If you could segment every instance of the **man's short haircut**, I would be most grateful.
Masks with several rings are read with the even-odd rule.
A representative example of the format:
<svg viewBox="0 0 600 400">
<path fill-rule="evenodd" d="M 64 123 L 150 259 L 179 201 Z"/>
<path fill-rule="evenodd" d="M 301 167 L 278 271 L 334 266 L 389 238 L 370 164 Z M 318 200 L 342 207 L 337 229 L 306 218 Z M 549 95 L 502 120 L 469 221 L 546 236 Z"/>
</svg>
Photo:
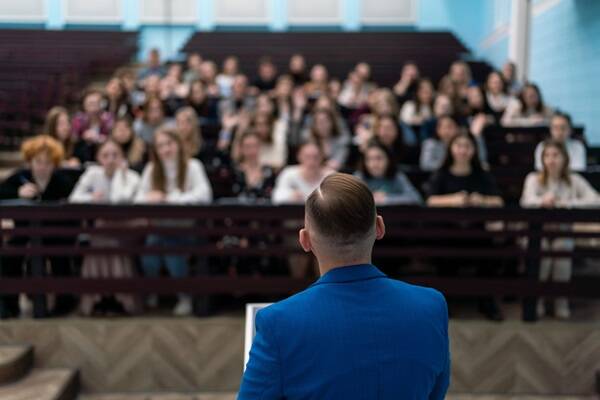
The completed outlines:
<svg viewBox="0 0 600 400">
<path fill-rule="evenodd" d="M 312 192 L 306 202 L 306 215 L 315 231 L 330 241 L 333 246 L 345 246 L 357 243 L 364 239 L 374 229 L 376 214 L 376 209 L 373 195 L 367 186 L 357 178 L 348 174 L 334 173 L 323 180 L 319 188 Z"/>
</svg>

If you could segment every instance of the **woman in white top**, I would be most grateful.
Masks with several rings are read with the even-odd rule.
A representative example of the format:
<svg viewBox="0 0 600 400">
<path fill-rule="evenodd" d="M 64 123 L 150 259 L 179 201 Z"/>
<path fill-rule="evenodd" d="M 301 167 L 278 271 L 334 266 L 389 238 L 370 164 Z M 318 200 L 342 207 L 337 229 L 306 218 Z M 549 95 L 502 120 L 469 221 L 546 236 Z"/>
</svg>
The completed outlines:
<svg viewBox="0 0 600 400">
<path fill-rule="evenodd" d="M 144 169 L 139 189 L 136 198 L 136 203 L 159 204 L 194 204 L 209 203 L 212 199 L 212 190 L 203 166 L 199 160 L 189 158 L 186 154 L 181 138 L 176 132 L 160 127 L 156 132 L 151 152 L 151 161 Z M 172 277 L 181 278 L 188 275 L 188 268 L 186 256 L 167 255 L 163 256 L 148 255 L 142 257 L 142 267 L 146 276 L 157 277 L 163 260 Z M 191 244 L 190 239 L 174 236 L 149 235 L 145 243 L 150 246 L 159 245 L 174 245 Z M 174 310 L 174 315 L 189 315 L 192 310 L 191 298 L 180 293 L 178 302 Z M 188 226 L 188 221 L 162 221 L 153 221 L 156 225 L 183 226 Z M 150 297 L 148 302 L 150 306 L 154 306 L 156 302 L 156 297 Z"/>
<path fill-rule="evenodd" d="M 550 124 L 550 132 L 552 140 L 562 143 L 566 148 L 570 162 L 569 166 L 570 170 L 579 172 L 587 170 L 587 153 L 586 148 L 583 142 L 579 140 L 571 138 L 572 128 L 571 118 L 566 114 L 558 112 L 553 115 Z M 535 169 L 539 171 L 542 170 L 542 160 L 543 141 L 537 145 L 535 152 Z"/>
<path fill-rule="evenodd" d="M 528 175 L 525 181 L 521 202 L 522 207 L 566 208 L 599 205 L 599 195 L 583 177 L 576 173 L 571 173 L 569 169 L 569 156 L 563 144 L 555 141 L 551 140 L 544 142 L 541 156 L 543 168 L 541 172 L 533 172 Z M 540 267 L 540 280 L 545 281 L 549 279 L 560 282 L 567 282 L 571 279 L 572 263 L 571 258 L 554 258 L 546 257 L 541 260 Z M 574 247 L 574 240 L 570 238 L 543 239 L 542 244 L 542 249 L 560 251 L 572 251 Z M 569 301 L 563 297 L 555 299 L 555 313 L 558 318 L 566 319 L 570 317 Z M 545 314 L 545 305 L 543 299 L 538 299 L 537 311 L 539 318 Z M 569 231 L 572 226 L 560 224 L 559 229 Z"/>
<path fill-rule="evenodd" d="M 418 84 L 415 98 L 412 100 L 406 101 L 402 107 L 400 113 L 400 121 L 408 125 L 420 125 L 425 121 L 429 119 L 433 116 L 433 103 L 435 95 L 433 84 L 429 79 L 421 79 Z"/>
<path fill-rule="evenodd" d="M 97 152 L 97 160 L 99 164 L 88 167 L 78 181 L 69 198 L 70 203 L 102 203 L 121 204 L 132 203 L 141 177 L 136 172 L 128 168 L 122 148 L 115 141 L 109 140 L 101 144 Z M 123 278 L 135 276 L 135 268 L 130 256 L 106 254 L 108 255 L 88 255 L 83 258 L 81 274 L 85 278 Z M 103 296 L 99 294 L 82 296 L 80 306 L 82 313 L 88 315 L 92 313 L 96 304 L 101 301 Z M 116 294 L 116 299 L 123 305 L 123 310 L 129 313 L 135 313 L 139 308 L 139 303 L 134 296 L 125 294 Z M 91 236 L 91 246 L 106 247 L 122 245 L 123 238 L 113 238 L 106 236 Z M 95 220 L 95 226 L 117 226 L 126 228 L 127 223 L 104 220 Z"/>
<path fill-rule="evenodd" d="M 283 169 L 277 178 L 272 197 L 273 203 L 278 204 L 284 203 L 291 204 L 303 204 L 308 197 L 320 184 L 325 177 L 334 172 L 333 170 L 324 165 L 324 155 L 322 150 L 318 144 L 314 142 L 306 142 L 300 146 L 297 153 L 298 165 L 289 166 Z"/>
<path fill-rule="evenodd" d="M 545 106 L 539 89 L 536 84 L 529 83 L 524 86 L 518 99 L 512 98 L 509 102 L 501 119 L 501 124 L 508 127 L 515 126 L 547 126 L 553 113 L 551 109 Z"/>
</svg>

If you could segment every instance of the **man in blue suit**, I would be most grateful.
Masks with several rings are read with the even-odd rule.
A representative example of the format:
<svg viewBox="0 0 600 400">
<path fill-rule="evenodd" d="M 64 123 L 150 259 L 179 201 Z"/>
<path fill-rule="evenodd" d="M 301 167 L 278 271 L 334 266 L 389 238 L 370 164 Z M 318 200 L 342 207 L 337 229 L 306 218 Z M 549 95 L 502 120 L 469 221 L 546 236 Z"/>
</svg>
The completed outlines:
<svg viewBox="0 0 600 400">
<path fill-rule="evenodd" d="M 449 383 L 450 367 L 447 307 L 443 296 L 435 290 L 411 285 L 389 278 L 370 263 L 374 240 L 384 237 L 385 229 L 382 217 L 377 215 L 373 197 L 367 186 L 351 175 L 333 173 L 307 199 L 305 211 L 305 226 L 299 233 L 299 240 L 304 251 L 313 253 L 318 261 L 321 278 L 306 290 L 287 299 L 259 311 L 256 317 L 256 333 L 238 397 L 242 400 L 257 399 L 413 400 L 444 399 Z"/>
</svg>

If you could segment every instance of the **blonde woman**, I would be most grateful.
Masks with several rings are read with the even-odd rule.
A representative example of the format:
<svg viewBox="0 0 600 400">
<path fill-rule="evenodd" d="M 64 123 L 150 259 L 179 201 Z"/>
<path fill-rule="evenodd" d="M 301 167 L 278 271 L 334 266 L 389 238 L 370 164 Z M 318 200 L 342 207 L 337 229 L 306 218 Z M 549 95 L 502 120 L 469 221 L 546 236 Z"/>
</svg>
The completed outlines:
<svg viewBox="0 0 600 400">
<path fill-rule="evenodd" d="M 543 169 L 539 172 L 532 172 L 526 178 L 520 203 L 523 207 L 542 208 L 567 208 L 591 206 L 600 204 L 599 195 L 581 175 L 571 172 L 569 168 L 569 155 L 564 145 L 560 142 L 549 140 L 543 143 L 541 158 Z M 556 258 L 546 257 L 541 260 L 539 278 L 543 281 L 550 280 L 560 282 L 570 282 L 572 271 L 572 258 Z M 571 238 L 543 239 L 542 248 L 546 250 L 565 251 L 573 251 L 575 241 Z M 562 319 L 568 319 L 571 315 L 568 299 L 564 297 L 560 297 L 555 300 L 554 306 L 555 316 Z M 544 299 L 539 299 L 537 306 L 538 317 L 544 316 L 546 311 Z M 560 224 L 557 229 L 568 231 L 572 229 L 571 224 Z"/>
</svg>

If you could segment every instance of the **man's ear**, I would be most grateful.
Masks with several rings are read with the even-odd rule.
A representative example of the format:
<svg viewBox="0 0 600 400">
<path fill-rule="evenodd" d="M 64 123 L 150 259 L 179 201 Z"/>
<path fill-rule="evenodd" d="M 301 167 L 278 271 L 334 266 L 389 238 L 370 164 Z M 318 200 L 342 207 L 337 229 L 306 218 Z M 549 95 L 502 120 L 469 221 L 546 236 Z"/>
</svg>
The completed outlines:
<svg viewBox="0 0 600 400">
<path fill-rule="evenodd" d="M 306 228 L 302 228 L 299 232 L 299 242 L 304 251 L 308 253 L 312 251 L 310 236 L 308 231 Z"/>
<path fill-rule="evenodd" d="M 376 220 L 376 238 L 377 240 L 381 240 L 385 235 L 385 224 L 383 218 L 379 215 L 377 215 Z"/>
</svg>

